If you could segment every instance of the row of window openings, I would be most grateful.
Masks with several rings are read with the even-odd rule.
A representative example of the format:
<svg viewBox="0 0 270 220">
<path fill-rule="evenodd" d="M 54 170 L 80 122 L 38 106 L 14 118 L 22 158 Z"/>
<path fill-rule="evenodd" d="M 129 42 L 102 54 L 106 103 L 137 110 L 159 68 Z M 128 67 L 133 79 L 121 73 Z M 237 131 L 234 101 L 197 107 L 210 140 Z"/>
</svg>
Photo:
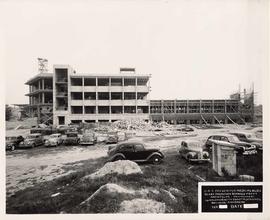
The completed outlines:
<svg viewBox="0 0 270 220">
<path fill-rule="evenodd" d="M 111 81 L 107 78 L 101 78 L 96 80 L 95 78 L 84 78 L 84 83 L 83 82 L 82 78 L 71 78 L 71 86 L 81 86 L 84 84 L 84 86 L 135 86 L 136 84 L 136 79 L 124 79 L 124 83 L 123 80 L 120 78 L 115 78 L 117 79 L 112 78 Z M 148 81 L 147 79 L 137 79 L 137 85 L 140 86 L 146 86 Z"/>
<path fill-rule="evenodd" d="M 200 113 L 200 107 L 198 106 L 190 106 L 187 108 L 187 106 L 176 106 L 176 108 L 174 111 L 174 106 L 164 106 L 163 108 L 163 112 L 166 113 L 175 113 L 173 112 L 180 113 L 187 113 L 187 109 L 188 111 L 190 113 Z M 202 113 L 213 113 L 211 112 L 218 113 L 224 113 L 225 111 L 225 106 L 214 106 L 214 108 L 211 106 L 207 107 L 202 107 L 201 110 Z M 151 106 L 150 109 L 151 113 L 162 113 L 162 109 L 161 106 Z M 226 112 L 231 113 L 238 112 L 238 106 L 227 106 L 226 108 Z"/>
<path fill-rule="evenodd" d="M 93 106 L 84 106 L 84 114 L 109 114 L 111 111 L 111 114 L 120 114 L 124 113 L 135 114 L 136 112 L 136 106 L 110 106 L 112 107 L 106 106 L 97 106 L 99 107 Z M 71 113 L 74 114 L 83 114 L 83 107 L 81 106 L 71 106 Z M 137 109 L 137 113 L 149 113 L 148 106 L 138 106 Z"/>
<path fill-rule="evenodd" d="M 84 95 L 84 100 L 96 100 L 97 96 L 98 98 L 98 100 L 122 100 L 124 96 L 124 100 L 132 100 L 136 99 L 136 93 L 124 93 L 124 95 L 121 93 L 111 93 L 111 97 L 110 98 L 110 93 L 102 92 L 95 94 L 97 93 L 91 93 L 85 92 Z M 71 99 L 74 100 L 82 100 L 83 98 L 83 93 L 79 92 L 72 92 L 71 95 Z M 146 93 L 137 93 L 137 98 L 138 100 L 142 100 L 146 99 L 147 95 Z"/>
</svg>

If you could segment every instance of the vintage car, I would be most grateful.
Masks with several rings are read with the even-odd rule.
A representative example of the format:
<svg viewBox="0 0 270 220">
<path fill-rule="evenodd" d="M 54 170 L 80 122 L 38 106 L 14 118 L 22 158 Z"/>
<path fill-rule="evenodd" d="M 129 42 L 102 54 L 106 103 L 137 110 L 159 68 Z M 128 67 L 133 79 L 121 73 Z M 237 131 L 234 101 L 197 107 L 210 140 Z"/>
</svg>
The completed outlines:
<svg viewBox="0 0 270 220">
<path fill-rule="evenodd" d="M 6 150 L 10 150 L 12 151 L 16 149 L 18 147 L 19 143 L 23 141 L 25 139 L 21 136 L 7 136 L 6 139 Z"/>
<path fill-rule="evenodd" d="M 152 162 L 153 164 L 157 164 L 161 163 L 164 158 L 164 155 L 158 150 L 160 149 L 152 148 L 147 148 L 145 144 L 140 142 L 125 142 L 118 144 L 115 146 L 110 146 L 108 151 L 108 155 L 109 157 L 108 161 L 127 160 L 129 160 L 137 162 Z"/>
<path fill-rule="evenodd" d="M 107 144 L 113 144 L 118 143 L 118 137 L 117 132 L 108 132 L 105 142 Z"/>
<path fill-rule="evenodd" d="M 55 147 L 63 143 L 62 135 L 59 133 L 55 133 L 57 134 L 51 134 L 45 142 L 45 146 L 48 147 L 55 146 Z"/>
<path fill-rule="evenodd" d="M 189 162 L 206 162 L 210 161 L 209 153 L 208 152 L 204 150 L 204 146 L 200 141 L 194 140 L 184 140 L 186 141 L 182 141 L 181 144 L 179 151 L 180 156 L 184 158 Z"/>
<path fill-rule="evenodd" d="M 176 129 L 177 131 L 186 132 L 193 132 L 194 130 L 194 129 L 188 126 L 183 126 L 185 127 L 179 127 Z"/>
<path fill-rule="evenodd" d="M 27 136 L 24 140 L 25 141 L 20 142 L 20 145 L 19 143 L 18 148 L 33 148 L 37 146 L 43 145 L 44 144 L 44 140 L 42 135 L 38 133 L 34 133 L 36 134 L 31 134 Z"/>
<path fill-rule="evenodd" d="M 257 150 L 262 150 L 263 146 L 263 140 L 259 138 L 258 138 L 254 135 L 252 133 L 244 132 L 230 132 L 230 134 L 237 136 L 240 141 L 250 143 L 254 145 L 255 145 Z"/>
<path fill-rule="evenodd" d="M 58 125 L 56 128 L 57 133 L 66 134 L 70 129 L 71 128 L 67 125 Z"/>
<path fill-rule="evenodd" d="M 235 144 L 235 150 L 240 154 L 246 155 L 255 154 L 257 153 L 256 146 L 253 144 L 245 142 L 239 140 L 237 136 L 230 134 L 218 134 L 208 137 L 208 138 L 205 144 L 206 149 L 210 152 L 211 152 L 212 148 L 212 142 L 211 140 L 223 141 Z"/>
<path fill-rule="evenodd" d="M 80 139 L 78 135 L 78 132 L 69 132 L 67 133 L 66 134 L 66 139 L 64 139 L 63 144 L 66 145 L 76 145 L 80 144 Z"/>
<path fill-rule="evenodd" d="M 97 138 L 94 132 L 85 132 L 82 137 L 80 143 L 82 145 L 92 145 L 97 143 Z"/>
</svg>

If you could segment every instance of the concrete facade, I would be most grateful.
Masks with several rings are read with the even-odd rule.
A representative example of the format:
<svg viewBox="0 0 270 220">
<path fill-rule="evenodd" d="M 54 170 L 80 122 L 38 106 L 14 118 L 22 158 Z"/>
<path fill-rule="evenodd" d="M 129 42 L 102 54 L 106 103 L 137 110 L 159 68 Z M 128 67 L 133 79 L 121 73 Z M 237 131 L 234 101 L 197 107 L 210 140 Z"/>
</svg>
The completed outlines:
<svg viewBox="0 0 270 220">
<path fill-rule="evenodd" d="M 33 116 L 37 116 L 40 123 L 49 122 L 55 125 L 85 122 L 112 122 L 116 120 L 129 119 L 136 119 L 156 121 L 165 121 L 171 124 L 219 124 L 252 122 L 254 117 L 254 103 L 253 93 L 241 103 L 240 95 L 231 96 L 230 99 L 211 100 L 149 100 L 150 85 L 149 87 L 150 75 L 144 74 L 137 74 L 134 68 L 121 68 L 119 74 L 77 74 L 69 65 L 54 65 L 53 69 L 53 73 L 45 73 L 37 75 L 26 82 L 29 87 L 29 95 L 30 110 Z"/>
<path fill-rule="evenodd" d="M 75 74 L 71 67 L 63 65 L 54 65 L 53 82 L 53 123 L 54 125 L 85 122 L 111 122 L 123 119 L 134 119 L 149 120 L 149 113 L 150 103 L 148 99 L 149 87 L 149 75 L 136 74 L 135 71 L 124 71 L 121 69 L 121 74 Z"/>
</svg>

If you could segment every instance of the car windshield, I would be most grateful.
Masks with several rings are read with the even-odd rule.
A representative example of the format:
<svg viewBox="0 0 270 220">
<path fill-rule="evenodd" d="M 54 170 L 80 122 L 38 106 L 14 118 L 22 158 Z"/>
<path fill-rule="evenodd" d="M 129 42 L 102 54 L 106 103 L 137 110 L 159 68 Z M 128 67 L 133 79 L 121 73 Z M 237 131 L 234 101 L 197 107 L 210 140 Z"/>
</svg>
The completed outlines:
<svg viewBox="0 0 270 220">
<path fill-rule="evenodd" d="M 201 144 L 198 142 L 192 142 L 188 143 L 188 148 L 195 150 L 201 150 L 202 148 Z"/>
<path fill-rule="evenodd" d="M 16 140 L 16 137 L 6 137 L 6 141 L 9 141 Z"/>
<path fill-rule="evenodd" d="M 39 137 L 35 135 L 30 135 L 25 138 L 27 139 L 33 139 Z"/>
<path fill-rule="evenodd" d="M 228 136 L 228 140 L 231 142 L 239 142 L 239 139 L 235 136 L 231 135 L 233 136 Z"/>
</svg>

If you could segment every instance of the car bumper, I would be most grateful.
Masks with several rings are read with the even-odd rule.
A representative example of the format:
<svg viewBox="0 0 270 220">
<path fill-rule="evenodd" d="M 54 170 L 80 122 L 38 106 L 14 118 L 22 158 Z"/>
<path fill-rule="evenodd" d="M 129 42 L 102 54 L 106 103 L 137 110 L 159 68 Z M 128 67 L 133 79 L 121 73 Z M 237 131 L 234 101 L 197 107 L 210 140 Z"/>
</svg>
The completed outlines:
<svg viewBox="0 0 270 220">
<path fill-rule="evenodd" d="M 257 154 L 257 150 L 250 150 L 249 151 L 245 151 L 244 150 L 243 155 L 252 155 Z"/>
<path fill-rule="evenodd" d="M 80 144 L 83 145 L 91 145 L 95 144 L 95 141 L 81 141 Z"/>
<path fill-rule="evenodd" d="M 199 159 L 193 158 L 195 159 L 192 158 L 190 159 L 189 160 L 189 161 L 194 162 L 209 162 L 210 160 L 210 158 L 204 159 Z"/>
<path fill-rule="evenodd" d="M 45 143 L 45 147 L 50 147 L 57 146 L 57 144 L 55 143 Z"/>
</svg>

